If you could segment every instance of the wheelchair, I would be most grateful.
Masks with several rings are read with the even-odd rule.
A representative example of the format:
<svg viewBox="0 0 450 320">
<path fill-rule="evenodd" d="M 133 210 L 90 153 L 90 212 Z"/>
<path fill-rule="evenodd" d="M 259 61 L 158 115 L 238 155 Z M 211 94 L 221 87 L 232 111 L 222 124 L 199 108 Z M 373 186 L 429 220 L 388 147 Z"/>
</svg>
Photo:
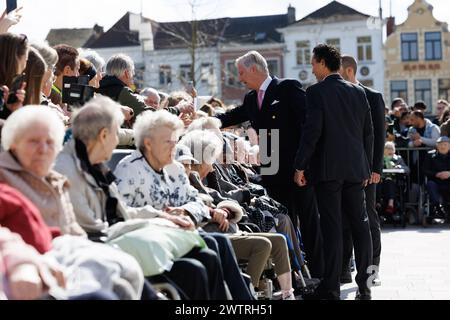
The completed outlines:
<svg viewBox="0 0 450 320">
<path fill-rule="evenodd" d="M 382 227 L 386 225 L 391 225 L 395 228 L 399 226 L 404 229 L 408 222 L 408 217 L 412 215 L 414 216 L 417 214 L 417 210 L 415 208 L 411 203 L 407 203 L 406 201 L 408 194 L 408 173 L 398 171 L 397 173 L 394 173 L 395 192 L 394 205 L 395 210 L 392 214 L 388 214 L 385 212 L 387 199 L 384 199 L 379 189 L 377 189 L 377 211 L 379 215 Z"/>
<path fill-rule="evenodd" d="M 314 294 L 320 283 L 320 280 L 312 278 L 306 262 L 303 248 L 300 248 L 302 257 L 300 261 L 294 263 L 291 255 L 291 264 L 297 264 L 296 268 L 300 267 L 299 273 L 292 272 L 293 287 L 295 296 L 306 296 Z M 269 259 L 262 275 L 260 283 L 264 283 L 264 287 L 257 289 L 261 290 L 255 293 L 258 300 L 280 300 L 281 296 L 277 295 L 281 288 L 278 282 L 272 259 Z M 250 233 L 262 233 L 261 229 L 248 218 L 247 219 L 239 223 L 239 230 Z M 246 273 L 247 261 L 243 260 L 239 262 L 239 266 L 244 274 Z M 300 231 L 298 230 L 298 236 L 301 244 L 302 244 Z M 253 287 L 250 280 L 249 285 Z"/>
<path fill-rule="evenodd" d="M 425 184 L 424 188 L 425 190 L 424 195 L 423 215 L 422 226 L 425 228 L 434 225 L 441 225 L 450 223 L 450 197 L 445 202 L 445 199 L 442 199 L 441 204 L 437 207 L 433 207 L 431 203 L 430 196 L 426 186 L 427 186 L 429 181 L 428 177 L 425 177 Z"/>
</svg>

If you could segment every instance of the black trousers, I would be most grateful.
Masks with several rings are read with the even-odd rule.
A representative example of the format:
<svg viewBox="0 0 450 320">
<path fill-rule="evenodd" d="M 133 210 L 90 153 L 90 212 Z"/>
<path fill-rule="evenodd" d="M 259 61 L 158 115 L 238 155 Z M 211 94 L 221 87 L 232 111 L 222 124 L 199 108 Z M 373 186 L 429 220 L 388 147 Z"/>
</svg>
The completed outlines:
<svg viewBox="0 0 450 320">
<path fill-rule="evenodd" d="M 198 249 L 193 250 L 181 259 L 176 260 L 170 272 L 163 273 L 167 277 L 177 285 L 184 292 L 186 296 L 192 300 L 227 300 L 226 290 L 224 285 L 223 270 L 217 255 L 210 249 Z"/>
<path fill-rule="evenodd" d="M 372 239 L 373 256 L 372 265 L 380 267 L 381 253 L 382 248 L 381 241 L 381 228 L 380 219 L 376 209 L 376 191 L 377 185 L 373 184 L 365 188 L 366 206 Z M 353 250 L 353 241 L 351 227 L 348 220 L 344 219 L 344 230 L 343 235 L 344 243 L 343 266 L 343 270 L 349 266 Z"/>
<path fill-rule="evenodd" d="M 302 188 L 298 187 L 294 182 L 284 185 L 266 186 L 268 193 L 271 197 L 285 206 L 289 209 L 289 214 L 295 226 L 298 227 L 297 220 L 300 220 L 300 229 L 302 236 L 302 240 L 304 244 L 307 262 L 312 277 L 320 279 L 323 277 L 324 269 L 323 243 L 320 225 L 320 220 L 315 191 L 313 186 L 309 186 Z"/>
<path fill-rule="evenodd" d="M 226 235 L 217 233 L 210 233 L 200 232 L 200 234 L 206 243 L 209 249 L 213 250 L 217 255 L 224 272 L 224 278 L 229 288 L 231 294 L 234 300 L 243 301 L 254 300 L 249 288 L 246 283 L 241 273 L 231 242 Z"/>
<path fill-rule="evenodd" d="M 362 294 L 370 294 L 370 289 L 367 285 L 367 280 L 369 276 L 368 269 L 372 262 L 372 243 L 369 224 L 365 204 L 365 197 L 363 183 L 353 183 L 341 181 L 333 181 L 329 182 L 322 182 L 316 185 L 316 193 L 323 239 L 325 266 L 324 277 L 319 289 L 319 293 L 331 299 L 340 299 L 340 277 L 342 268 L 343 254 L 343 217 L 345 217 L 350 224 L 355 248 L 355 256 L 358 273 L 356 279 L 359 289 Z"/>
</svg>

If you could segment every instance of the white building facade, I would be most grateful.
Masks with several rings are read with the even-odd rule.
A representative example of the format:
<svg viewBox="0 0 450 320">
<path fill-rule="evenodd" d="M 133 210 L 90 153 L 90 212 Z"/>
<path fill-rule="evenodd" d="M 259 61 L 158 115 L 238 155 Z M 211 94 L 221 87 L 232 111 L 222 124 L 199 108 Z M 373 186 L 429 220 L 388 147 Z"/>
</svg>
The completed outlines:
<svg viewBox="0 0 450 320">
<path fill-rule="evenodd" d="M 191 73 L 192 58 L 188 49 L 169 49 L 146 51 L 144 55 L 145 63 L 145 67 L 144 82 L 149 86 L 165 92 L 175 91 L 184 89 L 187 83 L 195 80 L 199 96 L 221 96 L 221 80 L 220 57 L 218 47 L 211 47 L 209 48 L 200 48 L 196 50 L 195 67 L 195 76 Z"/>
<path fill-rule="evenodd" d="M 337 47 L 341 53 L 353 56 L 357 59 L 359 66 L 357 77 L 360 82 L 381 92 L 385 91 L 384 89 L 383 30 L 377 24 L 377 19 L 357 12 L 350 8 L 333 1 L 330 5 L 338 5 L 344 7 L 344 14 L 338 14 L 328 17 L 315 19 L 313 14 L 285 28 L 277 30 L 283 33 L 286 49 L 284 63 L 285 68 L 284 73 L 287 78 L 293 78 L 301 81 L 307 87 L 317 82 L 312 72 L 311 61 L 312 51 L 317 44 L 324 43 L 331 44 Z M 317 11 L 327 9 L 325 7 Z"/>
</svg>

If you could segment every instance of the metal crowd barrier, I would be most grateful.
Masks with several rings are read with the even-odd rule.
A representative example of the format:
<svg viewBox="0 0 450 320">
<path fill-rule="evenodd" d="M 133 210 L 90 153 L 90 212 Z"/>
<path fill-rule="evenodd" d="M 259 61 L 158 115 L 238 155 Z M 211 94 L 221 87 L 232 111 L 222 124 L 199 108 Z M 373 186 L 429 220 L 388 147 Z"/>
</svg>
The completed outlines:
<svg viewBox="0 0 450 320">
<path fill-rule="evenodd" d="M 426 157 L 430 151 L 434 150 L 434 148 L 397 148 L 397 154 L 402 156 L 406 164 L 410 170 L 410 174 L 406 176 L 406 186 L 405 195 L 403 198 L 405 202 L 402 205 L 405 211 L 404 213 L 407 219 L 414 218 L 414 221 L 408 221 L 411 223 L 422 224 L 424 217 L 426 214 L 424 205 L 426 196 L 425 174 L 423 166 L 424 166 Z"/>
</svg>

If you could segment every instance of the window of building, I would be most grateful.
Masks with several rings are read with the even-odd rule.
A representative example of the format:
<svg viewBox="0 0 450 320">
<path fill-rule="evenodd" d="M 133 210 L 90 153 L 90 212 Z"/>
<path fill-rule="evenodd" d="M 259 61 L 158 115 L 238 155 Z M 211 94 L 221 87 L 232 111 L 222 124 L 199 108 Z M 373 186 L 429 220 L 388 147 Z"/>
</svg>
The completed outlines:
<svg viewBox="0 0 450 320">
<path fill-rule="evenodd" d="M 305 65 L 310 64 L 311 60 L 311 54 L 310 41 L 300 41 L 296 43 L 297 49 L 297 65 Z"/>
<path fill-rule="evenodd" d="M 448 101 L 450 98 L 450 79 L 440 79 L 439 82 L 439 99 L 443 99 Z"/>
<path fill-rule="evenodd" d="M 402 61 L 417 61 L 418 59 L 418 38 L 417 33 L 405 33 L 401 34 L 401 43 Z"/>
<path fill-rule="evenodd" d="M 167 65 L 162 65 L 160 66 L 159 75 L 159 83 L 161 86 L 165 86 L 170 84 L 171 82 L 172 84 L 172 73 L 171 66 Z"/>
<path fill-rule="evenodd" d="M 211 83 L 213 82 L 212 79 L 214 75 L 214 69 L 213 64 L 209 63 L 203 63 L 201 69 L 201 82 L 205 84 Z"/>
<path fill-rule="evenodd" d="M 391 101 L 397 98 L 401 98 L 406 101 L 408 100 L 408 85 L 407 81 L 391 81 Z"/>
<path fill-rule="evenodd" d="M 357 38 L 358 52 L 358 60 L 361 61 L 372 61 L 373 57 L 372 50 L 372 40 L 370 36 L 366 36 L 364 37 L 359 37 Z"/>
<path fill-rule="evenodd" d="M 326 42 L 328 45 L 331 45 L 337 48 L 339 52 L 340 50 L 341 52 L 340 39 L 338 38 L 334 38 L 332 39 L 327 39 Z"/>
<path fill-rule="evenodd" d="M 426 32 L 425 35 L 425 56 L 426 60 L 442 60 L 442 48 L 441 33 L 439 32 Z"/>
<path fill-rule="evenodd" d="M 188 82 L 193 81 L 193 76 L 191 70 L 191 65 L 189 64 L 185 65 L 180 65 L 180 81 L 184 83 Z"/>
<path fill-rule="evenodd" d="M 432 104 L 431 80 L 415 80 L 415 102 L 422 101 L 424 101 L 427 106 L 428 106 L 428 110 L 431 110 Z"/>
<path fill-rule="evenodd" d="M 280 69 L 279 64 L 279 60 L 277 59 L 267 59 L 268 67 L 270 75 L 273 76 L 280 77 L 280 73 L 279 71 Z"/>
<path fill-rule="evenodd" d="M 145 64 L 136 64 L 135 65 L 134 83 L 136 87 L 138 89 L 139 89 L 143 88 L 145 84 L 144 78 L 145 72 Z"/>
<path fill-rule="evenodd" d="M 226 71 L 225 69 L 226 77 L 226 82 L 227 86 L 236 87 L 242 87 L 244 86 L 240 83 L 239 78 L 238 71 L 234 61 L 227 61 L 226 64 Z"/>
</svg>

